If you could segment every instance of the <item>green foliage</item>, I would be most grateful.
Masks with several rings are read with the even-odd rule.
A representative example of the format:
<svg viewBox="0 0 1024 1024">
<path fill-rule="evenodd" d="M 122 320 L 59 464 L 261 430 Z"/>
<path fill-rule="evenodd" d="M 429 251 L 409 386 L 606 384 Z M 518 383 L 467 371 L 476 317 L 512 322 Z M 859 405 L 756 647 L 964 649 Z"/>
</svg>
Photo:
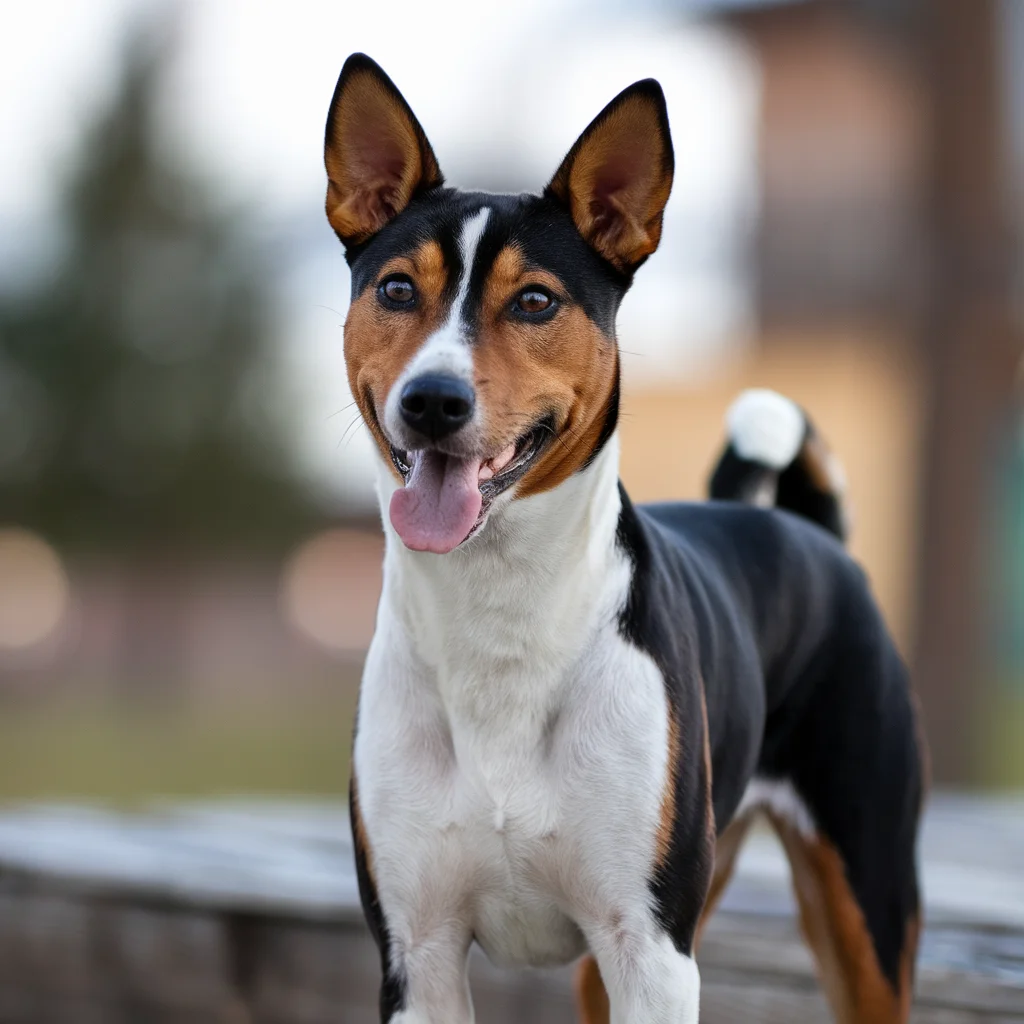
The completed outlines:
<svg viewBox="0 0 1024 1024">
<path fill-rule="evenodd" d="M 186 704 L 177 710 L 95 701 L 66 706 L 7 704 L 0 719 L 0 800 L 58 799 L 113 802 L 124 805 L 143 803 L 155 796 L 209 796 L 228 793 L 300 793 L 342 797 L 346 791 L 349 766 L 349 745 L 355 702 L 355 685 L 342 670 L 342 685 L 333 680 L 333 692 L 297 698 L 292 694 L 274 699 Z"/>
<path fill-rule="evenodd" d="M 307 492 L 292 473 L 287 452 L 289 431 L 274 353 L 278 324 L 273 275 L 249 216 L 226 207 L 158 131 L 157 110 L 167 51 L 150 36 L 138 34 L 130 39 L 115 97 L 84 132 L 75 169 L 60 189 L 61 257 L 43 278 L 16 290 L 0 286 L 0 521 L 34 528 L 65 549 L 125 553 L 277 550 L 318 519 Z"/>
</svg>

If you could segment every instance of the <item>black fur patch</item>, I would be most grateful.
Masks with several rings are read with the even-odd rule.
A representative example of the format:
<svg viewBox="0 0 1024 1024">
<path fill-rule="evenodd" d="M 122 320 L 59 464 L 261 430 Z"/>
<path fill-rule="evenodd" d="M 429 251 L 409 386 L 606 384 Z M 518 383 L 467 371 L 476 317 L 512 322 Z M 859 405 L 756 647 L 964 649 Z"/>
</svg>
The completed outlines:
<svg viewBox="0 0 1024 1024">
<path fill-rule="evenodd" d="M 620 404 L 620 390 L 621 376 L 618 358 L 616 358 L 615 374 L 612 391 L 610 393 L 601 430 L 593 448 L 580 469 L 585 469 L 593 463 L 612 437 L 618 424 Z"/>
<path fill-rule="evenodd" d="M 835 495 L 821 490 L 814 485 L 799 459 L 779 474 L 776 503 L 778 507 L 790 510 L 818 524 L 841 539 L 845 536 L 844 520 L 840 499 Z"/>
<path fill-rule="evenodd" d="M 741 458 L 730 443 L 722 453 L 717 462 L 709 482 L 708 493 L 711 499 L 738 501 L 753 504 L 756 495 L 761 486 L 768 485 L 777 488 L 779 475 L 777 471 L 758 462 Z"/>
<path fill-rule="evenodd" d="M 356 824 L 358 812 L 358 797 L 354 771 L 349 790 L 351 820 L 358 886 L 364 916 L 380 955 L 382 971 L 382 980 L 379 998 L 381 1021 L 386 1023 L 406 1006 L 406 980 L 395 971 L 391 962 L 391 943 L 389 931 L 368 864 L 367 853 L 360 841 L 360 834 Z"/>
</svg>

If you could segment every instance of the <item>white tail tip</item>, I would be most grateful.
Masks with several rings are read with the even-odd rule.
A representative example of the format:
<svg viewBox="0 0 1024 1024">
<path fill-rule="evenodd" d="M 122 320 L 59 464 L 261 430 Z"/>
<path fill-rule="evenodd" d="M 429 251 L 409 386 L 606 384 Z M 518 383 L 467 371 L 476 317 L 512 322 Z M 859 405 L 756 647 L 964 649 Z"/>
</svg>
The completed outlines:
<svg viewBox="0 0 1024 1024">
<path fill-rule="evenodd" d="M 779 393 L 766 389 L 751 389 L 743 392 L 734 402 L 727 413 L 726 420 L 730 441 L 740 457 L 780 471 L 790 465 L 796 457 L 805 438 L 806 424 L 803 413 L 796 404 Z"/>
</svg>

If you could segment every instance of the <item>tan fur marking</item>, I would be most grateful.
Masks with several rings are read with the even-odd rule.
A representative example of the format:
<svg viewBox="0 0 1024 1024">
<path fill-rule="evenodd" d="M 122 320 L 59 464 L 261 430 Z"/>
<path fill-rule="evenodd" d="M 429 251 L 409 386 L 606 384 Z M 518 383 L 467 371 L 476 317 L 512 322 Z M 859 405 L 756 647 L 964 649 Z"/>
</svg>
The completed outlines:
<svg viewBox="0 0 1024 1024">
<path fill-rule="evenodd" d="M 708 720 L 708 692 L 700 679 L 700 710 L 703 717 L 703 753 L 708 781 L 708 825 L 715 851 L 715 865 L 707 898 L 703 906 L 693 939 L 694 953 L 699 945 L 705 929 L 729 884 L 739 851 L 754 819 L 753 811 L 729 822 L 721 836 L 715 836 L 718 826 L 715 820 L 715 806 L 712 799 L 713 785 L 711 753 L 711 733 Z"/>
<path fill-rule="evenodd" d="M 520 248 L 513 244 L 504 247 L 496 256 L 489 275 L 489 286 L 488 293 L 485 297 L 485 303 L 500 303 L 504 294 L 509 298 L 514 294 L 526 270 L 525 258 Z M 561 282 L 545 272 L 539 272 L 550 281 L 546 282 L 537 279 L 534 283 L 541 284 L 554 282 L 555 290 L 562 290 Z M 491 312 L 495 311 L 492 307 Z"/>
<path fill-rule="evenodd" d="M 369 284 L 350 306 L 344 329 L 345 356 L 351 393 L 387 464 L 391 466 L 388 443 L 381 430 L 378 410 L 382 410 L 391 388 L 409 361 L 430 335 L 443 324 L 446 311 L 444 297 L 447 275 L 442 252 L 437 242 L 428 241 L 411 254 L 390 259 L 381 269 L 376 282 L 393 273 L 406 273 L 413 280 L 418 292 L 417 309 L 407 312 L 395 312 L 382 307 L 376 297 L 377 282 Z"/>
<path fill-rule="evenodd" d="M 663 210 L 671 191 L 672 176 L 657 111 L 649 97 L 634 95 L 625 99 L 583 135 L 552 180 L 550 188 L 569 207 L 579 232 L 594 248 L 620 269 L 632 267 L 655 250 L 660 242 Z"/>
<path fill-rule="evenodd" d="M 497 453 L 548 414 L 553 414 L 557 434 L 519 483 L 516 496 L 523 497 L 552 489 L 581 468 L 600 436 L 617 372 L 617 348 L 583 312 L 567 300 L 548 323 L 522 323 L 508 316 L 509 305 L 521 289 L 531 284 L 543 286 L 564 301 L 568 298 L 564 284 L 551 272 L 528 268 L 518 247 L 510 246 L 500 252 L 486 281 L 474 347 L 477 399 L 485 413 L 488 448 Z"/>
<path fill-rule="evenodd" d="M 706 690 L 703 678 L 701 678 L 700 689 L 702 714 L 703 748 L 703 756 L 705 768 L 707 829 L 713 846 L 717 831 L 713 802 L 713 773 L 711 749 L 709 719 L 707 709 Z"/>
<path fill-rule="evenodd" d="M 706 827 L 709 853 L 715 858 L 711 882 L 705 898 L 704 906 L 694 934 L 694 950 L 698 946 L 706 923 L 728 881 L 736 851 L 729 852 L 728 847 L 722 848 L 722 855 L 730 854 L 730 863 L 721 865 L 724 877 L 719 876 L 719 851 L 721 840 L 717 835 L 717 825 L 713 801 L 713 771 L 710 738 L 710 732 L 705 683 L 701 677 L 700 686 L 705 784 Z M 742 838 L 741 833 L 735 840 L 737 849 Z"/>
<path fill-rule="evenodd" d="M 593 956 L 587 955 L 580 961 L 575 974 L 574 985 L 579 1024 L 610 1024 L 610 1002 L 596 961 Z"/>
<path fill-rule="evenodd" d="M 668 755 L 659 822 L 656 835 L 656 854 L 654 864 L 656 869 L 665 863 L 670 853 L 676 814 L 676 784 L 681 748 L 678 725 L 670 707 L 668 718 Z"/>
<path fill-rule="evenodd" d="M 921 913 L 915 913 L 908 921 L 906 925 L 900 967 L 900 1001 L 901 1021 L 907 1021 L 910 1017 L 915 975 L 916 959 L 921 929 Z"/>
<path fill-rule="evenodd" d="M 908 1019 L 910 1004 L 909 990 L 900 997 L 889 984 L 882 972 L 861 910 L 849 886 L 841 857 L 833 845 L 820 837 L 808 839 L 789 823 L 775 815 L 768 815 L 779 835 L 791 864 L 794 886 L 800 909 L 801 926 L 808 944 L 814 952 L 823 986 L 840 1024 L 902 1024 Z"/>
<path fill-rule="evenodd" d="M 440 181 L 441 175 L 435 158 L 422 132 L 393 91 L 371 71 L 365 70 L 354 74 L 346 84 L 333 115 L 332 134 L 325 147 L 325 163 L 329 178 L 326 205 L 328 219 L 335 231 L 349 244 L 358 243 L 373 235 L 405 207 L 418 187 Z"/>
</svg>

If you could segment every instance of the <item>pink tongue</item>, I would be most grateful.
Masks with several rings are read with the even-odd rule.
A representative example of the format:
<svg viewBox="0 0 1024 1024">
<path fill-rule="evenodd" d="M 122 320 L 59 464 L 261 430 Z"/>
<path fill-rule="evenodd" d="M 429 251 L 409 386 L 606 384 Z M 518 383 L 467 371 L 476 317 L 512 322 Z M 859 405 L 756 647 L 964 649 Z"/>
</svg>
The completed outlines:
<svg viewBox="0 0 1024 1024">
<path fill-rule="evenodd" d="M 429 450 L 419 452 L 405 487 L 394 492 L 390 504 L 390 517 L 393 526 L 407 547 L 419 551 L 427 551 L 441 554 L 449 552 L 465 540 L 477 520 L 482 500 L 479 488 L 480 460 L 460 459 Z"/>
</svg>

